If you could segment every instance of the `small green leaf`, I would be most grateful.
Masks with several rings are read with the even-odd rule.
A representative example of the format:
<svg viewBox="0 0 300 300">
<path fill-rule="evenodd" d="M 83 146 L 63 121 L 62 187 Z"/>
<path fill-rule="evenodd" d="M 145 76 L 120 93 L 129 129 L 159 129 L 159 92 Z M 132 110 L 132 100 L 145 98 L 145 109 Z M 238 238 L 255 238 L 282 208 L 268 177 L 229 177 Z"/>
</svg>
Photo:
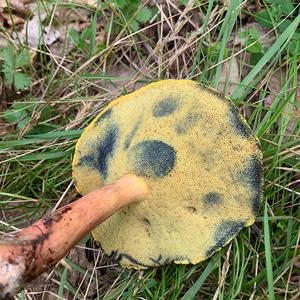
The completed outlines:
<svg viewBox="0 0 300 300">
<path fill-rule="evenodd" d="M 105 9 L 109 8 L 110 2 L 111 1 L 104 1 L 106 2 L 102 2 L 101 5 L 101 9 Z"/>
<path fill-rule="evenodd" d="M 8 48 L 4 48 L 3 50 L 0 54 L 1 59 L 3 59 L 5 63 L 5 65 L 9 66 L 12 69 L 14 69 L 14 49 L 11 47 L 6 47 Z"/>
<path fill-rule="evenodd" d="M 18 89 L 22 89 L 28 87 L 31 83 L 32 82 L 30 77 L 27 75 L 23 73 L 17 72 L 14 77 L 14 84 L 17 90 Z"/>
<path fill-rule="evenodd" d="M 187 5 L 189 0 L 180 0 L 180 4 L 184 6 L 186 6 Z"/>
<path fill-rule="evenodd" d="M 3 115 L 3 117 L 6 121 L 10 123 L 14 123 L 18 122 L 25 117 L 28 116 L 33 109 L 36 104 L 35 103 L 19 102 L 14 102 L 10 109 L 5 111 Z"/>
<path fill-rule="evenodd" d="M 253 53 L 260 53 L 262 50 L 262 46 L 256 39 L 250 38 L 246 41 L 246 46 L 248 47 L 247 50 L 248 52 Z M 250 45 L 252 46 L 249 46 Z"/>
<path fill-rule="evenodd" d="M 220 51 L 220 43 L 210 43 L 208 46 L 207 52 L 208 50 L 208 55 L 212 61 L 216 61 L 218 59 Z M 228 55 L 228 50 L 227 48 L 225 50 L 224 57 L 225 59 Z"/>
<path fill-rule="evenodd" d="M 7 84 L 13 84 L 14 80 L 14 71 L 6 66 L 7 65 L 4 65 L 3 70 L 2 70 L 4 74 L 4 79 Z"/>
<path fill-rule="evenodd" d="M 92 32 L 91 26 L 90 26 L 86 28 L 82 31 L 82 32 L 80 37 L 78 46 L 81 50 L 85 50 L 89 44 L 86 41 L 91 38 Z"/>
<path fill-rule="evenodd" d="M 242 39 L 246 39 L 248 36 L 248 30 L 244 30 L 246 31 L 242 31 L 238 33 L 238 36 Z"/>
<path fill-rule="evenodd" d="M 98 53 L 106 49 L 106 45 L 104 43 L 100 43 L 96 45 L 96 52 Z"/>
<path fill-rule="evenodd" d="M 289 15 L 294 9 L 294 7 L 290 0 L 269 0 L 270 4 L 274 5 L 278 5 L 280 7 L 281 11 L 284 15 Z"/>
<path fill-rule="evenodd" d="M 74 28 L 73 28 L 69 31 L 69 35 L 74 43 L 77 45 L 75 46 L 79 46 L 79 41 L 80 39 L 78 31 Z"/>
<path fill-rule="evenodd" d="M 300 39 L 299 37 L 294 39 L 289 43 L 288 50 L 289 54 L 293 55 L 292 56 L 296 55 L 300 55 Z"/>
<path fill-rule="evenodd" d="M 126 2 L 126 0 L 114 0 L 115 3 L 118 8 L 123 8 L 125 6 Z"/>
<path fill-rule="evenodd" d="M 274 7 L 273 7 L 269 9 L 264 9 L 262 10 L 258 13 L 257 14 L 255 18 L 258 23 L 262 26 L 269 29 L 272 29 L 274 26 L 273 22 L 277 23 L 277 22 L 279 18 L 279 10 Z M 273 17 L 273 21 L 271 17 L 271 15 Z"/>
<path fill-rule="evenodd" d="M 281 222 L 279 221 L 276 226 L 278 228 L 282 230 L 282 232 L 285 228 L 285 226 L 284 222 Z"/>
<path fill-rule="evenodd" d="M 152 10 L 148 8 L 144 7 L 142 8 L 138 11 L 136 16 L 135 19 L 140 22 L 142 23 L 146 23 L 147 22 L 152 18 L 153 14 Z"/>
<path fill-rule="evenodd" d="M 26 49 L 24 48 L 20 53 L 16 55 L 15 66 L 16 69 L 26 65 L 29 65 L 30 63 L 30 58 L 28 49 Z"/>
<path fill-rule="evenodd" d="M 252 28 L 249 28 L 249 34 L 252 38 L 257 39 L 261 38 L 260 37 L 260 33 L 258 29 L 254 27 L 250 27 Z"/>
<path fill-rule="evenodd" d="M 139 22 L 133 19 L 133 21 L 132 19 L 129 23 L 129 28 L 134 32 L 139 30 Z"/>
<path fill-rule="evenodd" d="M 18 110 L 10 109 L 12 110 L 8 110 L 3 114 L 3 118 L 8 122 L 12 124 L 20 120 L 24 115 L 24 110 Z M 26 113 L 25 114 L 26 116 Z"/>
<path fill-rule="evenodd" d="M 30 85 L 31 84 L 31 80 L 26 74 L 17 72 L 17 68 L 19 68 L 30 63 L 29 51 L 27 49 L 23 49 L 19 54 L 15 52 L 15 50 L 11 47 L 7 47 L 0 54 L 4 62 L 2 69 L 4 76 L 5 82 L 8 84 L 14 84 L 15 88 L 17 89 L 21 89 L 26 87 Z"/>
<path fill-rule="evenodd" d="M 125 0 L 114 0 L 116 7 L 121 8 L 123 8 L 126 4 L 127 1 Z"/>
<path fill-rule="evenodd" d="M 252 28 L 248 28 L 248 29 L 238 33 L 238 36 L 243 39 L 247 39 L 250 38 L 259 39 L 260 37 L 260 33 L 258 29 L 254 27 L 250 27 Z"/>
<path fill-rule="evenodd" d="M 246 50 L 250 53 L 260 53 L 262 49 L 262 46 L 258 40 L 260 37 L 260 33 L 256 28 L 252 27 L 246 30 L 239 33 L 238 36 L 244 41 L 244 45 L 248 48 Z"/>
<path fill-rule="evenodd" d="M 263 57 L 264 54 L 261 52 L 259 53 L 252 53 L 250 59 L 250 64 L 253 66 L 257 64 L 259 60 Z"/>
</svg>

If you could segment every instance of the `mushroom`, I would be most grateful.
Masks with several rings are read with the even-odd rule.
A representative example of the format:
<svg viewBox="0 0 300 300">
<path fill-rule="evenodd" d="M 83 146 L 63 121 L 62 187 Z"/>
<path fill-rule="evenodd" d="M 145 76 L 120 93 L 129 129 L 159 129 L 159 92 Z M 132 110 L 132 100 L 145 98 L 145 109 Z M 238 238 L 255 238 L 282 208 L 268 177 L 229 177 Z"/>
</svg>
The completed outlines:
<svg viewBox="0 0 300 300">
<path fill-rule="evenodd" d="M 8 238 L 0 239 L 0 299 L 6 299 L 18 291 L 26 283 L 54 265 L 79 241 L 90 231 L 107 254 L 124 266 L 138 269 L 168 264 L 172 262 L 179 264 L 197 263 L 207 258 L 229 242 L 243 227 L 253 224 L 262 196 L 262 180 L 261 153 L 258 141 L 231 101 L 189 80 L 164 80 L 147 86 L 133 93 L 119 98 L 106 107 L 85 130 L 77 143 L 72 168 L 76 188 L 84 197 L 47 215 L 29 227 Z"/>
<path fill-rule="evenodd" d="M 149 191 L 142 201 L 132 203 L 124 207 L 94 229 L 92 235 L 100 244 L 105 253 L 124 266 L 138 269 L 168 264 L 172 262 L 179 264 L 195 264 L 206 259 L 230 241 L 244 227 L 253 224 L 262 196 L 262 155 L 258 141 L 232 102 L 190 80 L 164 80 L 148 85 L 135 92 L 119 98 L 106 107 L 85 130 L 77 144 L 73 164 L 73 176 L 77 190 L 83 195 L 99 187 L 112 182 L 125 174 L 134 174 L 143 178 L 149 187 Z"/>
</svg>

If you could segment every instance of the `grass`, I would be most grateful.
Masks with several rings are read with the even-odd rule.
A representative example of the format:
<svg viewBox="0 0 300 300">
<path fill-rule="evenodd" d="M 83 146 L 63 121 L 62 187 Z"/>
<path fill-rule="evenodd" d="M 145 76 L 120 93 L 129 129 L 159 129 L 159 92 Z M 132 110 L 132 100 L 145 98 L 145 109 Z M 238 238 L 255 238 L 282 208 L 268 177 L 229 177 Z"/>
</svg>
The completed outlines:
<svg viewBox="0 0 300 300">
<path fill-rule="evenodd" d="M 268 209 L 267 202 L 265 202 L 264 213 L 264 223 L 263 230 L 264 228 L 265 245 L 266 265 L 266 269 L 268 285 L 269 294 L 269 298 L 273 300 L 275 299 L 274 288 L 273 276 L 272 255 L 271 251 L 270 234 L 268 216 Z"/>
<path fill-rule="evenodd" d="M 264 203 L 259 212 L 255 225 L 245 229 L 227 246 L 209 260 L 194 266 L 173 265 L 142 271 L 122 269 L 105 257 L 95 242 L 88 237 L 51 271 L 19 294 L 19 299 L 39 299 L 53 295 L 60 299 L 241 299 L 296 299 L 300 296 L 299 282 L 300 156 L 299 88 L 300 78 L 299 74 L 300 52 L 289 50 L 295 33 L 299 33 L 299 7 L 295 2 L 294 9 L 278 18 L 268 0 L 260 7 L 255 6 L 260 12 L 263 8 L 271 17 L 272 23 L 260 36 L 258 43 L 268 42 L 254 63 L 249 62 L 249 57 L 254 55 L 249 51 L 256 41 L 246 45 L 234 44 L 233 40 L 247 23 L 258 23 L 257 12 L 246 5 L 245 1 L 231 1 L 229 7 L 225 7 L 218 1 L 191 1 L 185 6 L 177 6 L 171 1 L 154 7 L 152 20 L 139 24 L 138 28 L 132 28 L 130 20 L 118 6 L 109 7 L 89 8 L 89 15 L 83 19 L 90 31 L 85 37 L 79 34 L 79 42 L 69 51 L 66 43 L 72 39 L 67 33 L 58 47 L 44 46 L 34 49 L 16 39 L 14 43 L 15 49 L 27 48 L 32 52 L 31 64 L 22 69 L 32 80 L 31 86 L 18 91 L 7 84 L 1 110 L 2 122 L 7 128 L 0 142 L 0 206 L 1 210 L 0 233 L 4 234 L 27 225 L 55 207 L 66 204 L 78 196 L 72 184 L 71 163 L 75 144 L 83 129 L 109 101 L 148 82 L 168 78 L 191 78 L 205 85 L 217 88 L 223 83 L 225 94 L 231 88 L 231 97 L 238 106 L 261 141 L 264 158 Z M 65 24 L 63 18 L 55 13 L 65 9 L 74 14 L 82 14 L 86 10 L 79 5 L 60 1 L 37 1 L 40 12 L 45 9 L 48 18 L 40 26 Z M 222 75 L 223 66 L 234 58 L 240 69 L 237 82 L 228 72 L 225 81 Z M 18 31 L 15 24 L 10 31 L 3 31 L 0 35 L 3 40 L 12 41 L 12 33 Z M 16 101 L 31 105 L 32 109 L 20 108 L 13 110 L 11 105 Z M 7 122 L 6 113 L 21 113 L 14 122 Z M 104 32 L 102 40 L 96 40 L 99 31 Z M 29 121 L 23 126 L 18 126 L 26 117 Z M 272 99 L 270 104 L 266 105 L 267 99 Z"/>
</svg>

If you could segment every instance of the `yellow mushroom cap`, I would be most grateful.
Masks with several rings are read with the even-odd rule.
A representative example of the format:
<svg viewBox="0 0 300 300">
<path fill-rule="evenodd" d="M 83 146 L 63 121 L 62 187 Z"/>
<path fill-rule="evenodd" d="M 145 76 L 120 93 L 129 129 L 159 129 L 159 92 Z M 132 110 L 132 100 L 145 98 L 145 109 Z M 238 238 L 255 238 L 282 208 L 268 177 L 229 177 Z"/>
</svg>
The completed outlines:
<svg viewBox="0 0 300 300">
<path fill-rule="evenodd" d="M 83 195 L 93 190 L 116 180 L 126 174 L 131 173 L 144 177 L 151 191 L 142 201 L 131 204 L 117 212 L 94 230 L 93 235 L 107 254 L 124 266 L 138 268 L 157 266 L 174 262 L 179 264 L 196 263 L 204 260 L 230 241 L 243 227 L 253 224 L 262 196 L 262 181 L 261 154 L 258 141 L 231 101 L 212 92 L 189 80 L 163 80 L 146 86 L 135 92 L 117 99 L 102 111 L 86 129 L 77 143 L 73 165 L 73 176 L 77 190 Z"/>
</svg>

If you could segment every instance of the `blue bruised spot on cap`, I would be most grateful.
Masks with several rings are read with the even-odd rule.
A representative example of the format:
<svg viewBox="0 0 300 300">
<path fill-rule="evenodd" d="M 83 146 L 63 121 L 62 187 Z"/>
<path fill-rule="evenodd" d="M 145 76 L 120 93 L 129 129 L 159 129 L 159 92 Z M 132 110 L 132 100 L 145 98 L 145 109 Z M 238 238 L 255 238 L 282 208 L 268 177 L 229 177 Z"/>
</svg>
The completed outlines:
<svg viewBox="0 0 300 300">
<path fill-rule="evenodd" d="M 179 106 L 180 102 L 181 101 L 177 98 L 173 97 L 168 97 L 155 104 L 152 110 L 152 115 L 157 118 L 158 118 L 170 115 L 171 114 L 175 111 L 176 111 Z"/>
<path fill-rule="evenodd" d="M 97 158 L 98 165 L 98 169 L 105 180 L 107 178 L 108 172 L 108 166 L 109 160 L 112 156 L 115 149 L 117 138 L 118 138 L 119 130 L 118 126 L 112 123 L 106 131 L 103 137 L 98 141 L 97 146 L 97 152 L 98 160 Z"/>
<path fill-rule="evenodd" d="M 176 161 L 176 152 L 173 147 L 159 140 L 147 140 L 139 143 L 130 149 L 128 155 L 128 161 L 129 165 L 136 175 L 141 176 L 152 178 L 157 178 L 162 177 L 168 174 L 174 168 Z"/>
<path fill-rule="evenodd" d="M 202 199 L 205 205 L 209 206 L 214 205 L 220 204 L 223 200 L 223 195 L 217 192 L 210 192 L 205 195 L 204 196 Z"/>
<path fill-rule="evenodd" d="M 211 247 L 206 251 L 206 255 L 209 256 L 222 247 L 231 239 L 244 227 L 245 223 L 244 221 L 240 221 L 226 220 L 219 224 L 214 234 L 215 245 Z"/>
<path fill-rule="evenodd" d="M 142 116 L 140 116 L 138 120 L 135 124 L 133 128 L 125 140 L 124 145 L 124 149 L 128 149 L 132 141 L 132 140 L 137 132 L 142 122 Z"/>
<path fill-rule="evenodd" d="M 259 209 L 262 193 L 262 164 L 258 157 L 253 156 L 249 158 L 248 166 L 241 172 L 240 176 L 246 184 L 250 186 L 252 191 L 252 197 L 251 201 L 252 205 L 252 209 L 254 213 L 257 213 Z"/>
<path fill-rule="evenodd" d="M 228 114 L 230 122 L 230 123 L 233 127 L 236 133 L 237 133 L 243 137 L 245 138 L 249 138 L 251 135 L 251 131 L 250 129 L 244 121 L 243 121 L 237 108 L 233 107 L 229 109 Z"/>
<path fill-rule="evenodd" d="M 175 129 L 178 134 L 185 134 L 197 124 L 201 117 L 201 114 L 197 112 L 190 112 L 184 119 L 177 123 Z"/>
</svg>

